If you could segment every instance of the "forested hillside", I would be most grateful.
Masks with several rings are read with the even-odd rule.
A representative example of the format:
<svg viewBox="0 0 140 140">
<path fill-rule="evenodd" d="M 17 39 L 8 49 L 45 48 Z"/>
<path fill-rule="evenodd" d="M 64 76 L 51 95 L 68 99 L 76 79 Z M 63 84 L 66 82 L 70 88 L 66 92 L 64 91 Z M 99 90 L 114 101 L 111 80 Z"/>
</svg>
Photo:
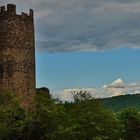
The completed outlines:
<svg viewBox="0 0 140 140">
<path fill-rule="evenodd" d="M 137 108 L 140 112 L 140 94 L 137 94 L 133 95 L 127 95 L 117 96 L 109 98 L 105 98 L 101 99 L 101 103 L 107 107 L 112 109 L 113 111 L 118 112 L 116 111 L 120 111 L 124 108 L 131 107 Z"/>
</svg>

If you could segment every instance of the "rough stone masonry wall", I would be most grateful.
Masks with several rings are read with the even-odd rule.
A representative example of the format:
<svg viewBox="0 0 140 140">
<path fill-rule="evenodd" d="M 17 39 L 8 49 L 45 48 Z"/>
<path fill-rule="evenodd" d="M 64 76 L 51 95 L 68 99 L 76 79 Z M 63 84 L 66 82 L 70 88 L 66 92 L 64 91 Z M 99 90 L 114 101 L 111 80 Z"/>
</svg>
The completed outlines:
<svg viewBox="0 0 140 140">
<path fill-rule="evenodd" d="M 32 98 L 35 93 L 35 51 L 34 28 L 33 13 L 33 9 L 32 11 L 31 9 L 29 14 L 23 13 L 21 15 L 17 15 L 16 12 L 16 6 L 12 4 L 7 4 L 7 10 L 5 6 L 0 7 L 0 88 L 3 89 L 11 91 L 16 93 L 22 100 L 21 104 L 25 107 L 27 107 L 32 100 Z"/>
</svg>

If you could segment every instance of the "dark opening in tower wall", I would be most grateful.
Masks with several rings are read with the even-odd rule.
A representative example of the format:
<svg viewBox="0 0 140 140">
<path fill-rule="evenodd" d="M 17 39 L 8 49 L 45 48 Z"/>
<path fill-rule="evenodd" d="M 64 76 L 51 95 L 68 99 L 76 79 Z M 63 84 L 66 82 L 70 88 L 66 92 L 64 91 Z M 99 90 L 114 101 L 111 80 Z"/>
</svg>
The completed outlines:
<svg viewBox="0 0 140 140">
<path fill-rule="evenodd" d="M 2 78 L 3 80 L 3 75 L 4 71 L 3 66 L 4 65 L 0 64 L 0 85 L 1 83 Z"/>
</svg>

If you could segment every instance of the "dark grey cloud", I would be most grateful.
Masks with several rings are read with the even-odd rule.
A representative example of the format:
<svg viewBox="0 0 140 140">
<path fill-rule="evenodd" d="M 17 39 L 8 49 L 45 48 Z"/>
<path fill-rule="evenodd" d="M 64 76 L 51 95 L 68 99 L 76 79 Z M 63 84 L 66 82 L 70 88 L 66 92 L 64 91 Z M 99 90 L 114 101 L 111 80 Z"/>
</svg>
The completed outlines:
<svg viewBox="0 0 140 140">
<path fill-rule="evenodd" d="M 16 3 L 20 10 L 26 10 L 29 8 L 33 8 L 35 12 L 36 37 L 36 44 L 37 48 L 39 48 L 44 51 L 53 52 L 60 52 L 83 51 L 94 51 L 111 49 L 120 47 L 121 46 L 126 45 L 132 48 L 140 48 L 140 4 L 140 0 L 79 0 L 22 0 L 13 0 L 14 3 Z M 11 0 L 7 1 L 8 3 L 13 1 Z M 3 3 L 2 0 L 0 0 L 1 3 Z"/>
</svg>

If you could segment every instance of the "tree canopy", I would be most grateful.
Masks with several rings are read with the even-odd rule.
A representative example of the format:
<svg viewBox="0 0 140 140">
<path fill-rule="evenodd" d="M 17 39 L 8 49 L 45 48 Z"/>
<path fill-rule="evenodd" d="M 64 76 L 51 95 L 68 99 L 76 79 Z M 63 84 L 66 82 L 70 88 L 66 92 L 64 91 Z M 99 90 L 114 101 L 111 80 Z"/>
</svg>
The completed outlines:
<svg viewBox="0 0 140 140">
<path fill-rule="evenodd" d="M 47 91 L 47 94 L 42 91 L 38 90 L 36 95 L 34 103 L 36 109 L 31 112 L 29 112 L 24 109 L 19 105 L 19 101 L 15 94 L 3 91 L 0 92 L 0 140 L 121 140 L 139 140 L 140 136 L 139 131 L 140 133 L 140 114 L 136 109 L 132 108 L 128 108 L 121 111 L 122 112 L 115 113 L 102 105 L 99 100 L 92 98 L 88 92 L 84 92 L 80 91 L 73 95 L 74 102 L 63 102 L 57 99 L 53 99 L 51 95 Z"/>
</svg>

